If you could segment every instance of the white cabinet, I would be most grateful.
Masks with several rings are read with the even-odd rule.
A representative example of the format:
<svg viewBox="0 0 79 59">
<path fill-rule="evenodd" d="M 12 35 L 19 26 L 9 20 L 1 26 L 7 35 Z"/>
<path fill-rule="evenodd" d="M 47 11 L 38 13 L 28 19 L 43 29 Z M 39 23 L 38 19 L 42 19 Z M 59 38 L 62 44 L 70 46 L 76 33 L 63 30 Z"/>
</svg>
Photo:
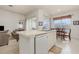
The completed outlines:
<svg viewBox="0 0 79 59">
<path fill-rule="evenodd" d="M 43 34 L 43 35 L 36 36 L 36 53 L 39 54 L 47 54 L 48 52 L 48 38 L 47 34 Z"/>
<path fill-rule="evenodd" d="M 21 35 L 20 37 L 19 44 L 19 53 L 22 54 L 34 54 L 34 38 L 33 37 L 29 37 Z"/>
<path fill-rule="evenodd" d="M 55 44 L 56 40 L 56 32 L 52 31 L 54 32 L 50 31 L 52 32 L 42 32 L 34 31 L 36 32 L 32 31 L 32 32 L 27 31 L 27 32 L 20 33 L 19 46 L 19 50 L 21 54 L 35 54 L 33 53 L 40 54 L 47 54 L 49 49 Z M 25 34 L 24 35 L 24 33 L 25 33 Z"/>
<path fill-rule="evenodd" d="M 48 33 L 48 46 L 49 44 L 48 49 L 49 49 L 54 45 L 56 44 L 56 32 L 54 31 L 50 31 L 52 32 Z"/>
<path fill-rule="evenodd" d="M 25 37 L 21 35 L 20 38 L 19 42 L 20 52 L 22 54 L 35 54 L 33 53 L 40 54 L 47 54 L 48 52 L 48 38 L 47 34 L 42 34 L 44 35 L 37 35 L 33 37 Z"/>
<path fill-rule="evenodd" d="M 36 37 L 36 53 L 39 54 L 47 54 L 49 50 L 52 46 L 56 44 L 56 32 L 55 31 L 51 31 L 46 34 L 41 35 L 37 36 Z"/>
</svg>

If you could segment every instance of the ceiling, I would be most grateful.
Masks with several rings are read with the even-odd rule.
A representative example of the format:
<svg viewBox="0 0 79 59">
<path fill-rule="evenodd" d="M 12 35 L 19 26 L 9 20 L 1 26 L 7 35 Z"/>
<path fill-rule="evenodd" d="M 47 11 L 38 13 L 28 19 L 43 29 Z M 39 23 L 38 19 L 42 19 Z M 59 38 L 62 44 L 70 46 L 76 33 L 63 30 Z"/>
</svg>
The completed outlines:
<svg viewBox="0 0 79 59">
<path fill-rule="evenodd" d="M 13 6 L 7 5 L 0 5 L 0 9 L 2 9 L 13 12 L 25 15 L 32 11 L 39 9 L 43 9 L 44 10 L 48 13 L 52 15 L 64 12 L 74 11 L 79 10 L 79 5 L 11 5 Z"/>
</svg>

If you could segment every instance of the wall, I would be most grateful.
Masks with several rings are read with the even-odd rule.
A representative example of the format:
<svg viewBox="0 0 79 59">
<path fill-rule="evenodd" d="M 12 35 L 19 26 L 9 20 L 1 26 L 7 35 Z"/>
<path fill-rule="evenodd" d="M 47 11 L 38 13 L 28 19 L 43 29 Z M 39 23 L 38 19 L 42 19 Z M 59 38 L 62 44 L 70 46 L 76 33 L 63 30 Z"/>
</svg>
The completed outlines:
<svg viewBox="0 0 79 59">
<path fill-rule="evenodd" d="M 16 13 L 14 13 L 0 9 L 0 27 L 2 24 L 5 28 L 5 30 L 10 29 L 8 30 L 12 31 L 17 28 L 18 28 L 18 24 L 19 20 L 23 20 L 24 18 L 24 16 Z"/>
<path fill-rule="evenodd" d="M 35 10 L 33 11 L 29 13 L 27 13 L 29 14 L 25 16 L 26 18 L 26 30 L 32 30 L 32 25 L 31 27 L 32 24 L 31 23 L 33 18 L 36 18 L 36 22 L 37 24 L 38 16 L 38 10 Z"/>
<path fill-rule="evenodd" d="M 72 15 L 71 21 L 72 19 L 72 24 L 70 25 L 71 31 L 71 37 L 74 39 L 79 39 L 79 35 L 78 37 L 79 33 L 79 25 L 73 25 L 73 21 L 79 20 L 79 11 L 77 10 L 78 11 L 73 11 L 60 14 L 54 16 L 52 17 L 56 17 L 66 15 L 70 15 L 68 14 Z"/>
<path fill-rule="evenodd" d="M 38 30 L 42 30 L 42 26 L 38 26 L 40 25 L 37 23 L 41 22 L 45 22 L 45 19 L 47 21 L 49 17 L 49 13 L 48 15 L 44 10 L 40 9 L 39 9 L 37 10 L 36 10 L 32 12 L 27 15 L 26 14 L 26 18 L 28 21 L 30 17 L 31 18 L 35 17 L 36 18 L 37 28 Z M 26 28 L 28 29 L 30 27 L 27 23 L 27 27 Z"/>
<path fill-rule="evenodd" d="M 79 39 L 79 25 L 73 25 L 72 23 L 71 27 L 72 31 L 72 34 L 71 34 L 74 39 Z M 79 10 L 77 13 L 76 11 L 73 15 L 72 20 L 74 21 L 78 20 L 79 22 Z"/>
<path fill-rule="evenodd" d="M 61 16 L 68 15 L 72 15 L 71 21 L 74 22 L 72 21 L 79 20 L 79 11 L 77 10 L 74 11 L 71 11 L 59 14 L 51 16 L 51 18 Z M 37 11 L 33 12 L 28 15 L 30 17 L 34 17 L 32 16 L 36 17 L 35 16 L 39 19 L 36 20 L 41 21 L 45 20 L 44 19 L 43 15 L 44 16 L 48 16 L 48 14 L 47 14 L 42 10 Z M 79 36 L 79 26 L 73 25 L 73 22 L 70 26 L 71 30 L 71 34 L 72 38 L 77 39 L 79 39 L 78 34 Z M 27 16 L 26 18 L 28 18 Z M 53 25 L 53 27 L 54 27 L 54 26 Z"/>
</svg>

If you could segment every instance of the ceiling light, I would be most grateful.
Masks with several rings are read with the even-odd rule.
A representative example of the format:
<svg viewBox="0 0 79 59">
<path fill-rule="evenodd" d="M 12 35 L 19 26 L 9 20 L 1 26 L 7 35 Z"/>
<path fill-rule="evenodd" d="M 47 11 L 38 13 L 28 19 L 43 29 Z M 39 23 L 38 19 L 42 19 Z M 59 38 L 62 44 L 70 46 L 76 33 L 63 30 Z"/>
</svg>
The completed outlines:
<svg viewBox="0 0 79 59">
<path fill-rule="evenodd" d="M 62 11 L 60 10 L 62 9 L 57 9 L 58 12 Z"/>
</svg>

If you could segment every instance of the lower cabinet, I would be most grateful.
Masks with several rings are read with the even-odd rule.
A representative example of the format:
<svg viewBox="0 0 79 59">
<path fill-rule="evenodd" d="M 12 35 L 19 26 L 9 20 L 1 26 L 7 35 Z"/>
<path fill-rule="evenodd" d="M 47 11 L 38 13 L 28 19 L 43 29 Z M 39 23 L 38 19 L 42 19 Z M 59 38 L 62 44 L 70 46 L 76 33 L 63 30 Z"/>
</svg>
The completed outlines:
<svg viewBox="0 0 79 59">
<path fill-rule="evenodd" d="M 31 36 L 31 37 L 24 36 L 20 35 L 19 44 L 19 53 L 22 54 L 34 54 L 34 37 Z"/>
<path fill-rule="evenodd" d="M 52 46 L 56 44 L 56 32 L 49 32 L 49 33 L 42 35 L 36 36 L 36 53 L 39 54 L 47 54 L 49 50 Z"/>
<path fill-rule="evenodd" d="M 48 34 L 48 50 L 54 45 L 56 44 L 56 32 L 54 31 L 49 33 Z"/>
<path fill-rule="evenodd" d="M 56 36 L 54 32 L 51 32 L 46 34 L 33 36 L 28 37 L 26 36 L 20 35 L 19 46 L 19 52 L 22 54 L 35 54 L 33 53 L 40 54 L 48 54 L 49 49 L 54 45 L 56 40 Z"/>
<path fill-rule="evenodd" d="M 48 38 L 47 34 L 43 34 L 45 35 L 36 36 L 36 53 L 39 54 L 47 54 L 48 52 Z"/>
</svg>

